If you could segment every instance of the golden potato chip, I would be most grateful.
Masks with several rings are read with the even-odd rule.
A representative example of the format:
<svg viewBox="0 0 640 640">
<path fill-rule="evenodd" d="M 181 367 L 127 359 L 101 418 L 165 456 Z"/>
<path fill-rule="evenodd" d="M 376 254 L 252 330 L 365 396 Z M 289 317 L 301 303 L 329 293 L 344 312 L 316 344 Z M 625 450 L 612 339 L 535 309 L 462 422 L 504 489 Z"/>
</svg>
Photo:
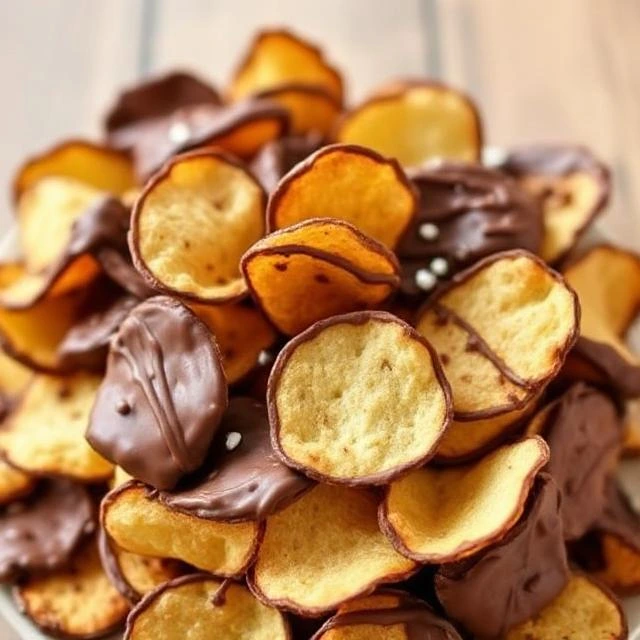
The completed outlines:
<svg viewBox="0 0 640 640">
<path fill-rule="evenodd" d="M 267 90 L 292 83 L 322 87 L 341 104 L 343 99 L 343 81 L 337 70 L 327 62 L 321 50 L 309 42 L 285 30 L 264 30 L 257 34 L 235 73 L 229 89 L 230 96 L 236 100 Z"/>
<path fill-rule="evenodd" d="M 623 640 L 627 638 L 627 621 L 622 606 L 613 595 L 596 582 L 580 574 L 575 574 L 563 591 L 533 619 L 517 626 L 507 633 L 505 640 Z"/>
<path fill-rule="evenodd" d="M 76 553 L 68 567 L 59 569 L 44 577 L 32 577 L 19 584 L 14 591 L 14 597 L 20 609 L 44 632 L 60 638 L 99 638 L 114 632 L 122 626 L 129 611 L 129 604 L 112 586 L 102 568 L 95 541 L 88 542 Z"/>
<path fill-rule="evenodd" d="M 501 540 L 521 516 L 536 475 L 549 459 L 549 450 L 542 438 L 535 436 L 500 448 L 471 465 L 445 469 L 424 468 L 413 472 L 388 486 L 380 511 L 381 527 L 396 548 L 408 557 L 423 563 L 446 563 L 461 560 Z"/>
<path fill-rule="evenodd" d="M 539 255 L 548 262 L 556 262 L 562 259 L 576 244 L 607 204 L 611 188 L 609 170 L 586 147 L 562 145 L 533 145 L 511 150 L 499 168 L 514 177 L 523 188 L 542 203 L 545 227 L 543 245 Z"/>
<path fill-rule="evenodd" d="M 473 162 L 479 159 L 482 146 L 482 133 L 479 115 L 471 99 L 454 89 L 439 83 L 418 81 L 400 83 L 372 97 L 346 114 L 339 125 L 335 136 L 338 142 L 358 144 L 371 148 L 386 156 L 395 157 L 403 166 L 416 166 L 434 158 L 440 158 Z"/>
<path fill-rule="evenodd" d="M 230 524 L 202 519 L 174 511 L 155 500 L 149 495 L 150 489 L 136 481 L 131 481 L 111 491 L 103 500 L 101 510 L 101 523 L 109 537 L 123 550 L 145 556 L 171 558 L 184 561 L 198 568 L 222 577 L 242 575 L 253 560 L 260 540 L 262 528 L 260 524 L 253 522 Z"/>
<path fill-rule="evenodd" d="M 432 343 L 442 360 L 446 376 L 452 387 L 455 419 L 461 421 L 485 419 L 521 409 L 532 401 L 560 369 L 568 352 L 577 339 L 579 312 L 577 297 L 560 275 L 550 269 L 540 260 L 528 252 L 514 250 L 493 255 L 477 263 L 467 270 L 456 275 L 449 284 L 430 297 L 418 320 L 416 329 Z"/>
<path fill-rule="evenodd" d="M 327 137 L 333 130 L 338 117 L 341 112 L 341 102 L 326 89 L 320 85 L 314 85 L 290 83 L 273 87 L 260 92 L 256 96 L 256 98 L 269 100 L 277 103 L 288 111 L 291 121 L 291 133 L 295 134 L 318 133 Z"/>
<path fill-rule="evenodd" d="M 33 372 L 19 362 L 8 355 L 4 351 L 0 350 L 0 394 L 5 394 L 9 399 L 13 399 L 23 392 L 33 377 Z"/>
<path fill-rule="evenodd" d="M 245 251 L 264 234 L 265 193 L 262 188 L 240 163 L 217 151 L 205 150 L 176 157 L 149 182 L 134 208 L 131 222 L 130 247 L 135 267 L 155 289 L 197 301 L 218 303 L 240 298 L 246 293 L 246 284 L 240 272 L 240 259 Z"/>
<path fill-rule="evenodd" d="M 417 193 L 397 162 L 383 157 L 371 150 L 354 145 L 330 145 L 319 150 L 285 176 L 270 197 L 267 212 L 268 225 L 270 229 L 280 229 L 311 218 L 334 218 L 349 221 L 366 234 L 388 246 L 392 249 L 417 213 Z"/>
<path fill-rule="evenodd" d="M 341 313 L 375 307 L 387 298 L 399 285 L 399 266 L 396 258 L 386 247 L 363 234 L 347 222 L 331 219 L 311 219 L 272 233 L 254 244 L 242 258 L 241 267 L 252 295 L 267 317 L 282 333 L 295 335 L 317 321 Z"/>
<path fill-rule="evenodd" d="M 434 350 L 410 326 L 388 313 L 376 311 L 335 316 L 317 323 L 288 343 L 281 352 L 271 372 L 267 394 L 272 440 L 280 457 L 289 465 L 315 479 L 354 486 L 362 484 L 385 484 L 408 470 L 425 464 L 431 457 L 451 418 L 450 390 Z"/>
<path fill-rule="evenodd" d="M 209 328 L 215 336 L 221 353 L 223 366 L 229 385 L 237 382 L 243 378 L 257 365 L 261 352 L 269 347 L 275 342 L 277 335 L 275 330 L 258 309 L 242 304 L 233 304 L 216 306 L 195 304 L 190 307 Z"/>
<path fill-rule="evenodd" d="M 243 585 L 232 583 L 223 583 L 205 574 L 196 574 L 176 579 L 161 586 L 146 597 L 132 612 L 127 622 L 126 640 L 186 640 L 210 640 L 214 638 L 222 640 L 289 640 L 290 636 L 288 625 L 283 615 L 277 610 L 260 603 Z"/>
<path fill-rule="evenodd" d="M 640 400 L 627 401 L 624 423 L 624 433 L 623 448 L 622 452 L 624 457 L 635 457 L 640 456 Z"/>
<path fill-rule="evenodd" d="M 265 535 L 255 563 L 248 575 L 248 582 L 252 591 L 264 602 L 304 616 L 316 616 L 336 608 L 345 601 L 360 595 L 372 592 L 378 584 L 403 580 L 416 570 L 415 563 L 397 553 L 379 530 L 376 517 L 377 503 L 375 496 L 363 490 L 329 485 L 318 485 L 284 510 L 267 519 Z"/>
<path fill-rule="evenodd" d="M 66 477 L 84 482 L 97 482 L 110 478 L 113 472 L 113 466 L 93 450 L 84 438 L 94 398 L 101 382 L 101 377 L 87 374 L 79 374 L 63 377 L 39 374 L 33 380 L 0 431 L 0 451 L 9 463 L 30 474 L 47 476 L 52 475 Z"/>
<path fill-rule="evenodd" d="M 71 178 L 99 190 L 119 195 L 136 185 L 131 160 L 127 154 L 108 147 L 82 140 L 69 140 L 59 144 L 28 160 L 18 169 L 13 185 L 15 201 L 28 189 L 44 178 L 52 177 Z"/>
<path fill-rule="evenodd" d="M 34 477 L 26 474 L 9 465 L 5 461 L 0 461 L 0 505 L 4 505 L 12 502 L 30 493 L 35 488 L 36 482 Z"/>
<path fill-rule="evenodd" d="M 103 530 L 100 530 L 98 536 L 98 545 L 102 566 L 111 583 L 121 595 L 135 605 L 144 595 L 160 585 L 187 573 L 187 566 L 177 561 L 169 559 L 148 557 L 130 553 L 120 549 L 110 540 Z"/>
</svg>

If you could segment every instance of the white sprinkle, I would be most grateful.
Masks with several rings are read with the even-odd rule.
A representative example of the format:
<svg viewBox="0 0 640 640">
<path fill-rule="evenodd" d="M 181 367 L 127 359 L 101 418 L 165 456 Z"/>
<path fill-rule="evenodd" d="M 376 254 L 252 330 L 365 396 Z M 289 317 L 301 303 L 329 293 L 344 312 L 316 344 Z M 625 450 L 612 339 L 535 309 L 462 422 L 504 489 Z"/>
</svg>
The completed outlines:
<svg viewBox="0 0 640 640">
<path fill-rule="evenodd" d="M 432 289 L 436 285 L 437 281 L 436 276 L 430 271 L 426 269 L 419 269 L 415 274 L 415 281 L 418 287 L 423 290 L 427 291 Z"/>
<path fill-rule="evenodd" d="M 177 121 L 170 128 L 168 132 L 168 137 L 170 141 L 176 144 L 179 144 L 184 142 L 190 137 L 191 133 L 189 126 L 185 122 Z"/>
<path fill-rule="evenodd" d="M 440 232 L 438 228 L 435 224 L 429 223 L 422 223 L 419 228 L 419 235 L 425 240 L 429 241 L 434 240 L 438 237 Z"/>
<path fill-rule="evenodd" d="M 437 276 L 444 276 L 448 273 L 449 267 L 447 262 L 444 258 L 438 257 L 432 260 L 430 266 L 430 270 Z"/>
<path fill-rule="evenodd" d="M 225 444 L 227 451 L 232 451 L 238 447 L 241 442 L 242 438 L 241 434 L 239 432 L 231 431 L 226 434 Z"/>
<path fill-rule="evenodd" d="M 267 351 L 264 351 L 264 350 L 259 353 L 258 358 L 258 364 L 262 366 L 264 366 L 272 362 L 273 358 L 272 354 Z"/>
</svg>

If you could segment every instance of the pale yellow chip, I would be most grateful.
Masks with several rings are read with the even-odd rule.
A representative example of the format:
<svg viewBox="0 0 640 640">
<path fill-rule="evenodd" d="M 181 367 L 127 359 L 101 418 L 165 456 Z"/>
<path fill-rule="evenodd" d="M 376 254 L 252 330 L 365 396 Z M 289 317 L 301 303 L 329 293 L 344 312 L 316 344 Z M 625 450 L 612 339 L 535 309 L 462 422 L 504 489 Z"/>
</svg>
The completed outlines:
<svg viewBox="0 0 640 640">
<path fill-rule="evenodd" d="M 273 230 L 287 227 L 310 218 L 332 218 L 344 220 L 359 228 L 362 232 L 390 247 L 394 247 L 416 214 L 418 203 L 417 194 L 406 175 L 396 161 L 388 159 L 369 149 L 355 145 L 330 145 L 319 150 L 297 166 L 282 179 L 270 197 L 267 213 L 268 227 Z"/>
<path fill-rule="evenodd" d="M 177 579 L 162 586 L 147 597 L 132 613 L 128 621 L 125 640 L 214 640 L 289 640 L 290 636 L 288 625 L 283 615 L 276 609 L 264 605 L 253 596 L 246 587 L 235 583 L 223 586 L 221 582 L 202 573 Z M 212 603 L 221 588 L 225 591 L 220 603 Z"/>
<path fill-rule="evenodd" d="M 52 475 L 71 478 L 84 482 L 106 481 L 113 474 L 113 465 L 93 450 L 84 437 L 94 399 L 101 381 L 101 377 L 88 374 L 77 374 L 73 376 L 54 376 L 39 373 L 33 380 L 0 431 L 0 452 L 11 464 L 30 474 L 47 476 Z"/>
<path fill-rule="evenodd" d="M 507 633 L 506 640 L 623 640 L 627 638 L 627 621 L 621 605 L 615 597 L 595 582 L 582 575 L 574 575 L 561 593 L 533 619 L 517 626 Z"/>
<path fill-rule="evenodd" d="M 306 616 L 314 616 L 335 609 L 345 601 L 359 595 L 369 593 L 380 583 L 397 582 L 409 576 L 416 568 L 415 563 L 397 553 L 379 529 L 377 521 L 377 498 L 364 490 L 326 485 L 318 485 L 287 508 L 267 520 L 265 534 L 257 559 L 248 576 L 252 589 L 264 602 Z"/>
<path fill-rule="evenodd" d="M 253 560 L 260 538 L 261 526 L 254 522 L 231 524 L 206 520 L 173 511 L 150 497 L 144 485 L 134 480 L 111 491 L 103 500 L 101 511 L 102 526 L 113 541 L 124 550 L 144 556 L 171 558 L 184 561 L 198 568 L 223 577 L 241 575 Z"/>
<path fill-rule="evenodd" d="M 430 346 L 408 325 L 390 314 L 382 312 L 360 312 L 330 318 L 313 326 L 288 344 L 280 354 L 271 372 L 268 389 L 269 418 L 274 445 L 287 464 L 318 480 L 354 485 L 365 484 L 385 484 L 409 469 L 424 465 L 432 456 L 450 421 L 451 411 L 450 391 L 438 360 Z"/>
<path fill-rule="evenodd" d="M 33 577 L 18 585 L 14 593 L 21 610 L 45 633 L 64 638 L 96 638 L 105 636 L 119 629 L 123 624 L 129 610 L 129 604 L 112 586 L 102 568 L 96 545 L 93 540 L 86 543 L 75 555 L 67 568 L 57 570 L 44 577 Z"/>
<path fill-rule="evenodd" d="M 473 162 L 479 160 L 482 143 L 482 134 L 479 116 L 475 106 L 469 98 L 456 90 L 441 84 L 426 82 L 399 83 L 374 96 L 347 113 L 339 125 L 335 136 L 338 142 L 358 144 L 369 147 L 386 156 L 395 157 L 403 166 L 416 166 L 434 158 Z"/>
<path fill-rule="evenodd" d="M 340 220 L 330 219 L 310 219 L 269 235 L 252 246 L 242 258 L 242 270 L 254 298 L 271 322 L 282 332 L 289 335 L 295 335 L 317 321 L 337 314 L 376 307 L 392 294 L 399 284 L 399 265 L 394 255 L 383 245 L 363 234 L 350 224 Z"/>
<path fill-rule="evenodd" d="M 262 188 L 241 164 L 220 152 L 204 150 L 178 156 L 172 160 L 147 185 L 133 210 L 130 237 L 130 244 L 134 265 L 151 286 L 161 291 L 205 303 L 221 303 L 242 297 L 246 292 L 246 285 L 240 271 L 240 260 L 244 252 L 264 234 L 265 193 Z"/>
<path fill-rule="evenodd" d="M 23 392 L 33 377 L 33 372 L 16 360 L 4 352 L 0 350 L 0 393 L 4 394 L 10 398 L 14 398 Z"/>
<path fill-rule="evenodd" d="M 549 449 L 542 438 L 535 436 L 500 448 L 471 465 L 452 468 L 424 468 L 413 472 L 389 486 L 380 509 L 380 520 L 382 528 L 398 550 L 419 562 L 438 564 L 458 561 L 500 541 L 516 523 L 522 514 L 536 475 L 549 460 Z"/>
<path fill-rule="evenodd" d="M 16 469 L 3 461 L 0 461 L 0 505 L 4 505 L 12 502 L 29 494 L 35 488 L 36 482 L 34 477 Z"/>
</svg>

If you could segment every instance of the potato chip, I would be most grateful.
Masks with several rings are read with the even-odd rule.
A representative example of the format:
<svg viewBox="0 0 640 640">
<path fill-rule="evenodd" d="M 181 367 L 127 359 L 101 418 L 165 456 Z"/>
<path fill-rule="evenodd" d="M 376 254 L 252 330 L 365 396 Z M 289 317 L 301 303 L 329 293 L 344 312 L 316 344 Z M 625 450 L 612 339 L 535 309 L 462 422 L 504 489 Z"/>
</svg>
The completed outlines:
<svg viewBox="0 0 640 640">
<path fill-rule="evenodd" d="M 267 213 L 268 227 L 273 230 L 287 227 L 310 218 L 333 218 L 346 220 L 371 237 L 393 248 L 416 214 L 417 206 L 417 193 L 396 161 L 387 159 L 368 149 L 354 145 L 333 145 L 321 148 L 293 170 L 280 182 L 270 198 Z"/>
<path fill-rule="evenodd" d="M 394 157 L 404 166 L 416 166 L 434 158 L 441 158 L 471 162 L 479 159 L 482 146 L 482 133 L 479 115 L 471 99 L 453 88 L 434 82 L 416 81 L 398 84 L 394 87 L 375 95 L 347 113 L 339 124 L 335 137 L 338 142 L 357 144 L 372 148 L 385 156 Z"/>
<path fill-rule="evenodd" d="M 607 204 L 611 189 L 609 169 L 585 147 L 562 145 L 535 145 L 511 150 L 499 168 L 514 176 L 523 188 L 543 204 L 545 232 L 541 255 L 547 262 L 556 262 L 562 259 L 576 244 Z"/>
<path fill-rule="evenodd" d="M 117 630 L 122 626 L 129 611 L 129 604 L 112 586 L 102 568 L 95 541 L 91 540 L 73 557 L 69 566 L 58 570 L 46 576 L 29 578 L 14 589 L 14 597 L 20 609 L 44 632 L 62 638 L 99 638 Z"/>
<path fill-rule="evenodd" d="M 63 142 L 26 161 L 18 170 L 14 178 L 13 189 L 15 202 L 28 189 L 44 178 L 53 177 L 74 179 L 98 190 L 118 195 L 122 194 L 135 185 L 132 163 L 127 154 L 108 147 L 82 140 L 73 140 Z"/>
<path fill-rule="evenodd" d="M 261 535 L 262 526 L 254 522 L 231 524 L 202 519 L 174 511 L 159 503 L 149 495 L 150 489 L 136 481 L 131 481 L 111 491 L 103 500 L 101 510 L 101 523 L 109 537 L 123 550 L 145 556 L 171 558 L 184 561 L 196 567 L 222 577 L 241 575 L 253 561 Z"/>
<path fill-rule="evenodd" d="M 0 505 L 4 505 L 12 502 L 29 494 L 35 487 L 36 483 L 35 478 L 20 471 L 9 465 L 5 461 L 0 461 Z"/>
<path fill-rule="evenodd" d="M 344 601 L 373 591 L 378 584 L 399 581 L 411 575 L 416 569 L 415 563 L 397 553 L 379 530 L 376 517 L 377 501 L 375 496 L 363 490 L 329 485 L 318 485 L 283 511 L 267 519 L 265 535 L 255 563 L 248 576 L 249 587 L 264 602 L 304 616 L 315 616 L 338 607 Z"/>
<path fill-rule="evenodd" d="M 118 487 L 123 484 L 134 478 L 129 474 L 121 467 L 116 465 L 114 471 L 113 477 L 112 477 L 110 485 L 112 489 Z"/>
<path fill-rule="evenodd" d="M 233 304 L 216 306 L 198 305 L 193 304 L 191 308 L 213 333 L 219 346 L 224 370 L 229 384 L 236 383 L 246 376 L 257 364 L 261 353 L 275 342 L 277 335 L 275 330 L 258 309 L 244 304 Z"/>
<path fill-rule="evenodd" d="M 343 98 L 343 83 L 339 72 L 326 61 L 322 51 L 311 43 L 286 30 L 264 30 L 257 34 L 234 75 L 229 91 L 231 98 L 237 100 L 267 90 L 290 84 L 310 85 L 324 88 L 341 105 Z"/>
<path fill-rule="evenodd" d="M 425 464 L 433 455 L 438 442 L 449 424 L 451 413 L 450 391 L 437 357 L 429 345 L 410 326 L 388 313 L 378 311 L 356 313 L 333 317 L 315 324 L 286 345 L 272 369 L 267 393 L 272 440 L 281 458 L 289 465 L 315 479 L 354 486 L 362 484 L 386 484 L 408 470 Z"/>
<path fill-rule="evenodd" d="M 253 297 L 268 318 L 283 334 L 295 335 L 319 320 L 342 313 L 375 307 L 390 296 L 399 283 L 399 267 L 395 256 L 383 245 L 364 235 L 349 223 L 332 219 L 311 219 L 271 234 L 254 244 L 242 258 L 241 267 Z"/>
<path fill-rule="evenodd" d="M 418 320 L 417 328 L 433 345 L 443 362 L 445 374 L 452 387 L 455 419 L 461 421 L 485 419 L 521 409 L 531 402 L 559 371 L 567 354 L 577 339 L 579 312 L 577 297 L 560 275 L 550 269 L 536 257 L 524 251 L 515 250 L 492 255 L 455 276 L 449 284 L 430 297 Z"/>
<path fill-rule="evenodd" d="M 506 640 L 592 640 L 624 640 L 628 637 L 627 622 L 622 606 L 613 595 L 595 581 L 579 574 L 575 574 L 560 595 L 534 618 L 512 629 L 506 636 Z"/>
<path fill-rule="evenodd" d="M 635 457 L 640 456 L 640 400 L 633 400 L 626 403 L 626 407 L 623 431 L 623 456 L 628 457 Z"/>
<path fill-rule="evenodd" d="M 32 371 L 8 355 L 4 351 L 0 350 L 0 392 L 10 400 L 17 398 L 25 389 L 31 380 L 33 375 Z"/>
<path fill-rule="evenodd" d="M 385 498 L 380 509 L 380 524 L 396 549 L 408 557 L 423 563 L 441 563 L 453 562 L 471 555 L 501 540 L 522 515 L 528 495 L 536 475 L 549 459 L 549 449 L 542 439 L 536 436 L 500 448 L 472 465 L 445 469 L 422 468 L 394 482 L 387 488 Z"/>
<path fill-rule="evenodd" d="M 146 597 L 132 612 L 127 622 L 126 640 L 155 640 L 160 637 L 164 640 L 209 640 L 213 638 L 228 640 L 289 640 L 290 636 L 288 624 L 280 612 L 261 603 L 242 585 L 223 583 L 205 574 L 198 574 L 176 579 L 161 586 Z"/>
<path fill-rule="evenodd" d="M 149 182 L 134 208 L 131 221 L 130 246 L 134 264 L 143 277 L 156 289 L 196 301 L 222 303 L 242 297 L 247 289 L 239 265 L 243 253 L 264 234 L 265 193 L 262 188 L 241 164 L 217 151 L 196 151 L 176 158 Z"/>
<path fill-rule="evenodd" d="M 0 430 L 0 452 L 13 465 L 30 474 L 46 476 L 52 475 L 71 478 L 83 482 L 96 482 L 108 479 L 113 474 L 113 466 L 92 449 L 84 437 L 95 396 L 101 381 L 100 377 L 87 374 L 79 374 L 63 377 L 39 374 L 28 387 L 15 409 Z"/>
</svg>

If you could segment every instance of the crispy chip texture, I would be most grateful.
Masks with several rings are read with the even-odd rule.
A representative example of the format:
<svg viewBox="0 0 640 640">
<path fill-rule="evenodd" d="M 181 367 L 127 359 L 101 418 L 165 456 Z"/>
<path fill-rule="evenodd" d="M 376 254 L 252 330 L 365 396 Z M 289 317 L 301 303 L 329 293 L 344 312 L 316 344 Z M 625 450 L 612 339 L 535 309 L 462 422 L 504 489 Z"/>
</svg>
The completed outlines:
<svg viewBox="0 0 640 640">
<path fill-rule="evenodd" d="M 430 341 L 444 362 L 445 373 L 452 387 L 455 415 L 457 420 L 472 420 L 483 419 L 523 408 L 559 371 L 568 352 L 577 339 L 579 307 L 576 295 L 559 275 L 534 256 L 526 252 L 517 250 L 492 255 L 455 276 L 450 284 L 430 298 L 417 323 L 417 330 Z"/>
<path fill-rule="evenodd" d="M 0 461 L 0 505 L 7 504 L 30 493 L 34 488 L 36 483 L 34 478 L 14 468 L 3 461 Z"/>
<path fill-rule="evenodd" d="M 101 511 L 101 522 L 110 538 L 122 549 L 140 555 L 178 559 L 222 577 L 241 575 L 253 559 L 259 541 L 261 529 L 257 523 L 230 524 L 201 519 L 173 511 L 149 497 L 147 488 L 139 482 L 131 481 L 111 491 L 103 500 Z"/>
<path fill-rule="evenodd" d="M 482 144 L 482 134 L 479 116 L 475 106 L 469 98 L 450 87 L 432 82 L 402 82 L 374 96 L 346 114 L 339 126 L 336 135 L 338 142 L 360 144 L 371 148 L 386 156 L 395 157 L 404 166 L 416 166 L 436 157 L 470 162 L 478 160 Z"/>
<path fill-rule="evenodd" d="M 14 194 L 16 201 L 23 192 L 44 178 L 51 177 L 66 177 L 74 179 L 96 189 L 119 195 L 136 185 L 131 160 L 125 153 L 89 142 L 81 140 L 68 140 L 26 161 L 18 170 L 14 180 Z"/>
<path fill-rule="evenodd" d="M 390 485 L 380 509 L 380 522 L 383 529 L 398 550 L 417 561 L 425 563 L 445 563 L 458 561 L 502 539 L 521 516 L 536 474 L 548 462 L 549 450 L 543 439 L 536 436 L 502 447 L 472 465 L 447 469 L 424 468 L 413 472 Z"/>
<path fill-rule="evenodd" d="M 50 475 L 67 477 L 81 481 L 91 482 L 109 479 L 113 472 L 113 465 L 96 453 L 85 440 L 84 436 L 95 395 L 102 379 L 98 376 L 83 374 L 61 377 L 39 374 L 34 378 L 0 432 L 0 450 L 9 462 L 24 471 L 37 475 Z"/>
<path fill-rule="evenodd" d="M 242 269 L 254 299 L 277 328 L 285 334 L 295 335 L 319 320 L 342 313 L 374 307 L 388 297 L 399 284 L 399 267 L 395 256 L 384 246 L 363 234 L 350 224 L 340 220 L 330 219 L 311 219 L 271 234 L 253 245 L 242 258 Z"/>
<path fill-rule="evenodd" d="M 574 575 L 560 595 L 546 607 L 533 619 L 515 627 L 506 635 L 506 640 L 623 640 L 627 637 L 627 621 L 621 606 L 614 596 L 595 582 L 582 575 Z"/>
<path fill-rule="evenodd" d="M 148 184 L 133 210 L 130 248 L 136 268 L 151 285 L 159 290 L 203 302 L 224 302 L 240 297 L 247 291 L 239 266 L 241 255 L 264 234 L 265 193 L 262 188 L 241 164 L 217 151 L 204 150 L 175 157 Z"/>
<path fill-rule="evenodd" d="M 393 248 L 416 214 L 417 204 L 417 194 L 396 160 L 386 159 L 374 151 L 355 145 L 330 145 L 319 150 L 285 176 L 270 198 L 267 213 L 269 229 L 279 229 L 310 218 L 333 218 L 346 220 L 371 237 Z"/>
<path fill-rule="evenodd" d="M 163 585 L 146 597 L 132 613 L 128 620 L 125 640 L 185 640 L 209 640 L 215 638 L 227 640 L 288 640 L 290 636 L 287 623 L 280 612 L 261 603 L 243 586 L 234 583 L 223 586 L 221 582 L 202 573 L 177 579 Z M 212 603 L 221 588 L 224 590 L 223 601 L 216 604 Z"/>
<path fill-rule="evenodd" d="M 44 577 L 30 578 L 16 588 L 15 597 L 20 607 L 29 618 L 46 633 L 62 638 L 96 638 L 104 636 L 118 629 L 122 625 L 129 610 L 129 604 L 112 586 L 102 568 L 95 542 L 91 541 L 84 545 L 72 560 L 69 567 L 54 572 Z"/>
<path fill-rule="evenodd" d="M 230 97 L 236 100 L 267 90 L 292 83 L 322 87 L 341 104 L 343 97 L 343 85 L 341 76 L 325 59 L 323 53 L 311 43 L 286 30 L 265 30 L 257 34 L 236 71 L 229 90 Z"/>
<path fill-rule="evenodd" d="M 451 404 L 449 389 L 436 356 L 430 346 L 408 325 L 390 314 L 382 312 L 357 312 L 320 321 L 290 342 L 280 354 L 271 373 L 268 390 L 268 408 L 273 440 L 285 462 L 313 478 L 350 485 L 387 483 L 408 469 L 423 465 L 432 455 L 450 420 Z"/>
<path fill-rule="evenodd" d="M 313 616 L 335 609 L 346 600 L 372 591 L 378 583 L 399 581 L 411 574 L 416 568 L 413 562 L 397 553 L 379 530 L 376 517 L 377 501 L 374 496 L 363 490 L 326 485 L 319 485 L 284 510 L 268 519 L 264 539 L 248 578 L 251 589 L 263 601 L 299 614 Z"/>
</svg>

